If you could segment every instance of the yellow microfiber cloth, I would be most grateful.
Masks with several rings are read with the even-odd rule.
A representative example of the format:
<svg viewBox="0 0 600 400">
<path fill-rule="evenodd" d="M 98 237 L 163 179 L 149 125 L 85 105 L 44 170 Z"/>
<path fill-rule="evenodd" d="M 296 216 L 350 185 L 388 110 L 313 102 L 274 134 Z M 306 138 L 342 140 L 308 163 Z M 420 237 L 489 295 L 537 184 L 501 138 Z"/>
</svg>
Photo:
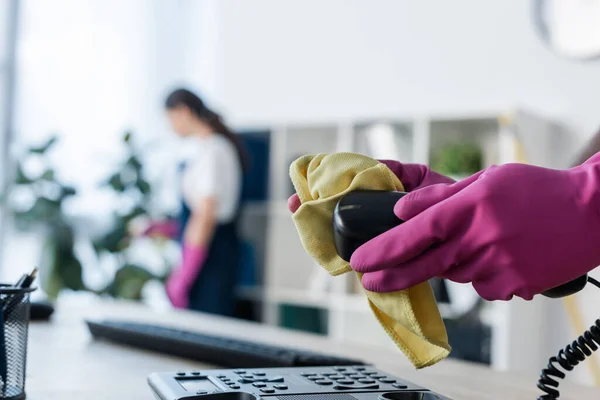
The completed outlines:
<svg viewBox="0 0 600 400">
<path fill-rule="evenodd" d="M 301 203 L 293 218 L 302 243 L 308 254 L 331 275 L 335 276 L 352 271 L 348 263 L 338 256 L 334 242 L 332 219 L 336 203 L 347 193 L 356 190 L 376 190 L 403 191 L 403 185 L 392 171 L 384 164 L 363 155 L 351 153 L 336 153 L 332 154 L 305 155 L 293 162 L 290 168 L 290 176 Z M 432 365 L 445 358 L 451 352 L 444 323 L 441 317 L 430 283 L 426 282 L 405 290 L 387 293 L 376 293 L 365 290 L 370 307 L 383 328 L 417 369 Z M 359 281 L 363 274 L 357 273 Z"/>
</svg>

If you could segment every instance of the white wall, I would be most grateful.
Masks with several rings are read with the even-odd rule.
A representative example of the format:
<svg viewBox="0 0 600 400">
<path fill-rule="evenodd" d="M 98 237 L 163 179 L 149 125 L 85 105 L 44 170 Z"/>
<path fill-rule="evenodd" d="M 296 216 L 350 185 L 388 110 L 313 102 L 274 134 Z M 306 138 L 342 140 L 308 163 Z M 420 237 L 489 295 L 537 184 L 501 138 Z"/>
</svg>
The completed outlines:
<svg viewBox="0 0 600 400">
<path fill-rule="evenodd" d="M 251 2 L 227 0 L 221 2 L 220 69 L 223 81 L 220 97 L 230 115 L 240 121 L 269 120 L 275 118 L 329 118 L 333 116 L 382 115 L 415 111 L 525 106 L 568 122 L 582 135 L 590 135 L 600 123 L 600 111 L 597 106 L 600 95 L 599 63 L 579 63 L 560 59 L 545 48 L 535 34 L 531 23 L 529 1 L 515 0 L 478 1 L 404 0 L 312 0 L 298 1 L 256 0 Z"/>
</svg>

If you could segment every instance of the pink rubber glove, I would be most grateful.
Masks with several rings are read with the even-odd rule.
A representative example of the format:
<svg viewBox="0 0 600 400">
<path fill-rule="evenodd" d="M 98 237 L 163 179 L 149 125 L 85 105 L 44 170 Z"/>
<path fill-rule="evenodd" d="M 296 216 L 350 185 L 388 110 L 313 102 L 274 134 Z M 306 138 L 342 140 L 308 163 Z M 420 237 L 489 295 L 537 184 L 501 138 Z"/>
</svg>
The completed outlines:
<svg viewBox="0 0 600 400">
<path fill-rule="evenodd" d="M 451 184 L 455 182 L 453 179 L 439 174 L 431 170 L 428 166 L 420 164 L 403 164 L 397 161 L 391 160 L 377 160 L 386 165 L 398 178 L 404 185 L 405 191 L 410 192 L 417 189 L 434 184 L 443 183 Z M 297 194 L 293 194 L 288 200 L 288 209 L 293 213 L 299 208 L 301 204 Z"/>
<path fill-rule="evenodd" d="M 178 236 L 179 230 L 179 226 L 177 221 L 173 220 L 168 220 L 164 221 L 157 221 L 153 222 L 143 231 L 142 236 L 161 236 L 173 239 Z"/>
<path fill-rule="evenodd" d="M 520 164 L 510 164 L 491 167 L 455 184 L 430 186 L 411 193 L 399 200 L 394 211 L 399 218 L 406 222 L 366 243 L 353 254 L 351 265 L 354 270 L 363 272 L 363 286 L 369 290 L 379 292 L 402 290 L 435 277 L 445 278 L 460 283 L 471 283 L 480 296 L 488 300 L 510 300 L 514 295 L 530 301 L 535 295 L 563 284 L 589 272 L 600 264 L 600 152 L 582 165 L 568 170 L 556 170 Z"/>
<path fill-rule="evenodd" d="M 174 307 L 183 309 L 188 308 L 189 304 L 190 291 L 203 266 L 207 256 L 207 252 L 205 248 L 197 246 L 184 245 L 181 265 L 171 273 L 165 285 L 167 294 L 171 302 Z"/>
</svg>

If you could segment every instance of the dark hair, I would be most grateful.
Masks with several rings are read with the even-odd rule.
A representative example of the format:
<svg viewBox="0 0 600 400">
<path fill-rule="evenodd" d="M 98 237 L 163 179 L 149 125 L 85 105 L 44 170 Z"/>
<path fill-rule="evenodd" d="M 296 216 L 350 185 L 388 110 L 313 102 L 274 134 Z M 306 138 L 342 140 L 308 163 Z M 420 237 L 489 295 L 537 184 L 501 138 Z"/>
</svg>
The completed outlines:
<svg viewBox="0 0 600 400">
<path fill-rule="evenodd" d="M 214 133 L 225 136 L 235 147 L 244 173 L 248 171 L 249 167 L 249 158 L 247 152 L 237 134 L 227 127 L 223 121 L 220 115 L 208 108 L 202 100 L 197 95 L 186 89 L 177 89 L 168 96 L 165 102 L 166 109 L 173 109 L 179 106 L 185 106 L 191 110 L 197 117 L 207 123 L 213 129 Z"/>
</svg>

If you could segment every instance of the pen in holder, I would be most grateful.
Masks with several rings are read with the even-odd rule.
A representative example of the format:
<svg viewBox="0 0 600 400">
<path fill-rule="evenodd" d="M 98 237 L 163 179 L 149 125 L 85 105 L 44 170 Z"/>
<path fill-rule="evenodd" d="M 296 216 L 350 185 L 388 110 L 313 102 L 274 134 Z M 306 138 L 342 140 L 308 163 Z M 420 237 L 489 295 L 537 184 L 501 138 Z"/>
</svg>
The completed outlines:
<svg viewBox="0 0 600 400">
<path fill-rule="evenodd" d="M 30 293 L 36 289 L 32 287 L 20 287 L 12 285 L 0 284 L 0 304 L 2 308 L 0 315 L 0 400 L 18 400 L 25 399 L 25 383 L 27 352 L 30 305 Z"/>
</svg>

